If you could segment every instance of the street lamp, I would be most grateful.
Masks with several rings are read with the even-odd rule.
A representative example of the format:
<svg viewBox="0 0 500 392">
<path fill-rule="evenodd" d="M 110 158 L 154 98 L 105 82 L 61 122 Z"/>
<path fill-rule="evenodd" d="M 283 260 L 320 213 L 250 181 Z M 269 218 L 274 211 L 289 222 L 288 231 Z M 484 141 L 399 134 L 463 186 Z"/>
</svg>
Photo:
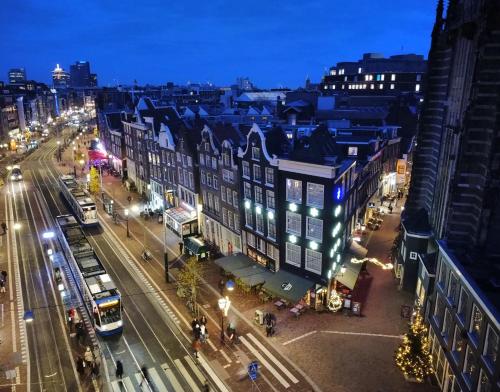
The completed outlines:
<svg viewBox="0 0 500 392">
<path fill-rule="evenodd" d="M 17 231 L 21 229 L 21 224 L 18 222 L 16 222 L 16 224 L 15 222 L 13 226 L 14 230 L 16 230 Z"/>
<path fill-rule="evenodd" d="M 220 336 L 221 342 L 224 342 L 225 338 L 224 329 L 224 317 L 227 317 L 228 312 L 231 302 L 227 296 L 226 297 L 222 297 L 218 300 L 218 304 L 219 308 L 221 311 L 221 332 Z"/>
<path fill-rule="evenodd" d="M 130 238 L 129 227 L 129 210 L 127 209 L 125 209 L 124 212 L 126 219 L 127 238 Z"/>
</svg>

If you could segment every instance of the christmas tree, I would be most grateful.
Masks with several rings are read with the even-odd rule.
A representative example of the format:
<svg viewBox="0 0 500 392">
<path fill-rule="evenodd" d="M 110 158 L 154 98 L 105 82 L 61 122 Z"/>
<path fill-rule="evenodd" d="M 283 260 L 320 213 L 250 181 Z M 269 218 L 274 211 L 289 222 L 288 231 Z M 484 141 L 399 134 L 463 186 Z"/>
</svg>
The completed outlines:
<svg viewBox="0 0 500 392">
<path fill-rule="evenodd" d="M 92 194 L 96 194 L 99 192 L 100 188 L 99 177 L 99 173 L 96 168 L 93 165 L 90 170 L 89 190 Z"/>
<path fill-rule="evenodd" d="M 410 330 L 403 338 L 403 342 L 396 351 L 395 356 L 395 360 L 396 364 L 402 371 L 407 378 L 413 378 L 418 382 L 422 382 L 426 376 L 430 375 L 433 371 L 432 366 L 432 357 L 430 353 L 430 346 L 427 334 L 427 329 L 423 322 L 422 316 L 418 310 L 410 326 Z"/>
</svg>

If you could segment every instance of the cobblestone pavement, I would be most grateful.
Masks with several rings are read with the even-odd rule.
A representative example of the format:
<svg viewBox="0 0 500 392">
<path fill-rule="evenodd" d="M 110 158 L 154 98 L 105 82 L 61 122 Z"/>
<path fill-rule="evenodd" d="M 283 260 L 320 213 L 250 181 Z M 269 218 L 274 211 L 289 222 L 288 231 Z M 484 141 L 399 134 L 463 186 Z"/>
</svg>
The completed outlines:
<svg viewBox="0 0 500 392">
<path fill-rule="evenodd" d="M 340 313 L 316 313 L 311 309 L 297 320 L 286 309 L 279 311 L 270 303 L 262 304 L 254 294 L 245 294 L 237 289 L 231 295 L 232 306 L 245 318 L 245 323 L 231 311 L 228 320 L 237 322 L 237 327 L 242 331 L 250 330 L 264 342 L 292 362 L 286 365 L 292 370 L 292 363 L 300 368 L 307 377 L 313 380 L 321 391 L 385 391 L 433 391 L 431 384 L 410 384 L 405 381 L 401 373 L 394 365 L 393 354 L 408 328 L 408 320 L 400 319 L 400 306 L 412 303 L 413 295 L 400 291 L 392 271 L 369 264 L 368 274 L 360 278 L 357 296 L 364 297 L 361 317 L 349 317 Z M 393 214 L 385 215 L 381 230 L 363 235 L 362 244 L 368 248 L 368 257 L 376 257 L 385 262 L 400 221 L 399 208 L 395 208 Z M 219 334 L 217 303 L 207 286 L 203 286 L 199 295 L 201 308 L 209 317 L 209 330 L 216 347 L 204 349 L 209 357 L 220 362 L 220 373 L 235 371 L 239 361 L 228 364 L 217 353 L 220 346 L 215 335 Z M 120 180 L 111 176 L 103 176 L 104 191 L 120 206 L 136 205 L 140 199 L 139 194 L 130 194 L 122 185 Z M 142 235 L 141 225 L 147 229 L 148 245 L 163 238 L 162 226 L 155 221 L 130 218 L 130 229 L 139 242 Z M 271 338 L 265 338 L 264 329 L 253 322 L 254 314 L 256 309 L 274 313 L 277 317 L 277 334 Z M 206 284 L 215 289 L 220 279 L 220 269 L 212 262 L 208 262 L 204 274 Z M 167 245 L 176 251 L 178 239 L 171 233 L 167 233 Z M 190 317 L 187 309 L 179 298 L 172 296 L 172 301 L 185 311 L 185 317 Z M 159 246 L 151 246 L 153 254 L 161 260 L 163 249 Z M 174 275 L 181 262 L 173 262 L 171 266 Z M 261 384 L 261 390 L 269 390 L 266 384 Z M 129 195 L 133 197 L 131 202 L 126 201 Z M 244 388 L 251 385 L 239 384 Z"/>
</svg>

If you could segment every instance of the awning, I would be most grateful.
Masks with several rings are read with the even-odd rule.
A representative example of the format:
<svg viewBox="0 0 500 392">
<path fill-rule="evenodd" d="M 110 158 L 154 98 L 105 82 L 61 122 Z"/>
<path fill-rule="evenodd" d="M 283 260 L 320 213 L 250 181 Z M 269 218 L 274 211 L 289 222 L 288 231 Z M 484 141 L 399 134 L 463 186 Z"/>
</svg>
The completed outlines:
<svg viewBox="0 0 500 392">
<path fill-rule="evenodd" d="M 227 272 L 232 273 L 236 270 L 243 268 L 248 268 L 255 264 L 255 262 L 247 256 L 242 254 L 237 254 L 229 256 L 223 257 L 215 260 L 215 264 L 222 268 Z"/>
<path fill-rule="evenodd" d="M 165 213 L 166 217 L 169 217 L 176 222 L 180 224 L 182 224 L 191 221 L 196 220 L 196 213 L 192 214 L 192 212 L 188 211 L 185 209 L 181 207 L 174 207 L 176 208 L 171 208 L 166 210 Z"/>
<path fill-rule="evenodd" d="M 264 290 L 277 297 L 282 298 L 291 302 L 297 302 L 303 298 L 307 291 L 315 285 L 315 283 L 311 281 L 283 270 L 279 270 L 278 272 L 272 273 L 265 283 L 263 287 Z"/>
<path fill-rule="evenodd" d="M 192 253 L 196 255 L 200 253 L 205 251 L 204 248 L 206 245 L 203 241 L 197 238 L 193 237 L 188 237 L 184 238 L 184 244 L 185 248 L 192 252 Z"/>
<path fill-rule="evenodd" d="M 233 271 L 233 275 L 242 280 L 244 284 L 252 287 L 257 285 L 262 284 L 272 276 L 272 273 L 263 267 L 253 262 L 253 266 L 241 268 Z"/>
<path fill-rule="evenodd" d="M 368 250 L 356 241 L 352 240 L 350 244 L 349 249 L 348 251 L 354 255 L 355 257 L 360 259 L 365 258 L 368 252 Z"/>
<path fill-rule="evenodd" d="M 345 286 L 352 290 L 353 290 L 355 286 L 362 267 L 363 263 L 353 263 L 350 261 L 353 255 L 347 254 L 345 257 L 345 261 L 344 265 L 346 269 L 342 275 L 339 271 L 336 276 L 336 280 Z"/>
</svg>

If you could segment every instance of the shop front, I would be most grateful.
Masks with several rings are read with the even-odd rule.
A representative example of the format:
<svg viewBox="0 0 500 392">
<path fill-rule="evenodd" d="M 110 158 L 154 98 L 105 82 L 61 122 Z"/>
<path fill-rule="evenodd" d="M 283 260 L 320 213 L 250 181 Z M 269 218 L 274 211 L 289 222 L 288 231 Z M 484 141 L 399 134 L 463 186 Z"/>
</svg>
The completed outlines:
<svg viewBox="0 0 500 392">
<path fill-rule="evenodd" d="M 199 238 L 192 236 L 188 236 L 190 237 L 185 237 L 183 241 L 184 245 L 183 249 L 185 254 L 190 256 L 194 256 L 199 261 L 203 261 L 208 259 L 210 255 L 207 244 Z"/>
<path fill-rule="evenodd" d="M 198 234 L 198 225 L 197 216 L 195 211 L 189 211 L 181 207 L 174 207 L 166 210 L 164 214 L 164 222 L 168 229 L 172 230 L 178 237 L 182 238 Z"/>
</svg>

